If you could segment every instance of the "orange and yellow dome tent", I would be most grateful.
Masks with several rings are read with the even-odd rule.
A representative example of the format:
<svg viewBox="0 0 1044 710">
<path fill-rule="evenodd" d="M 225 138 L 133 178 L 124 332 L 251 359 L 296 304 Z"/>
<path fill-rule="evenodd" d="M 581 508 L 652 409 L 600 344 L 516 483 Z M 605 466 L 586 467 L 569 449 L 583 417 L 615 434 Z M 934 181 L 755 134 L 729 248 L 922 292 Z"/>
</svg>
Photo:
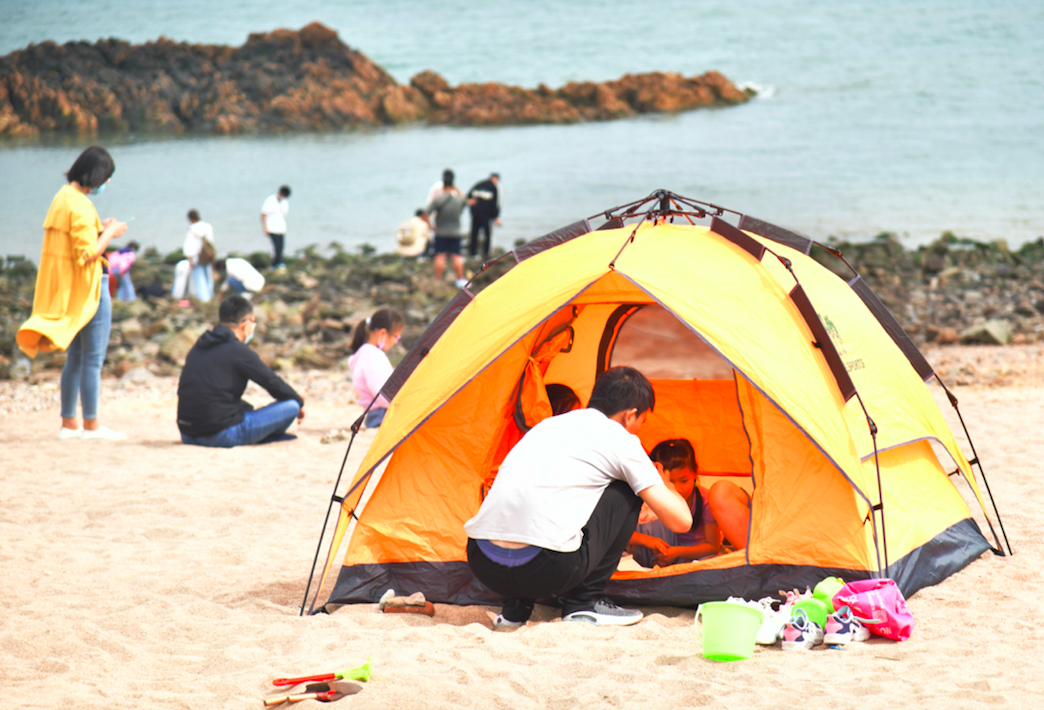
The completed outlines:
<svg viewBox="0 0 1044 710">
<path fill-rule="evenodd" d="M 1004 554 L 969 459 L 962 452 L 925 383 L 936 376 L 918 349 L 856 273 L 847 282 L 809 256 L 813 243 L 805 237 L 724 209 L 659 190 L 644 200 L 604 213 L 605 224 L 594 230 L 586 219 L 509 252 L 517 264 L 479 292 L 464 288 L 411 349 L 382 391 L 392 404 L 344 495 L 336 484 L 330 508 L 338 507 L 337 526 L 318 543 L 328 549 L 309 609 L 333 579 L 326 604 L 376 601 L 389 588 L 451 604 L 495 603 L 498 597 L 474 578 L 466 562 L 464 523 L 475 514 L 506 453 L 531 423 L 551 413 L 543 384 L 567 384 L 585 404 L 596 376 L 613 364 L 620 333 L 636 315 L 656 308 L 671 316 L 727 365 L 728 377 L 653 379 L 657 404 L 640 436 L 647 450 L 665 438 L 688 437 L 695 445 L 702 476 L 731 476 L 752 495 L 748 547 L 705 560 L 645 571 L 618 571 L 607 590 L 616 601 L 687 606 L 732 595 L 755 599 L 836 575 L 846 579 L 893 577 L 907 596 L 956 572 L 990 549 Z M 976 502 L 997 544 L 987 543 L 957 484 Z M 301 612 L 308 604 L 315 564 Z"/>
</svg>

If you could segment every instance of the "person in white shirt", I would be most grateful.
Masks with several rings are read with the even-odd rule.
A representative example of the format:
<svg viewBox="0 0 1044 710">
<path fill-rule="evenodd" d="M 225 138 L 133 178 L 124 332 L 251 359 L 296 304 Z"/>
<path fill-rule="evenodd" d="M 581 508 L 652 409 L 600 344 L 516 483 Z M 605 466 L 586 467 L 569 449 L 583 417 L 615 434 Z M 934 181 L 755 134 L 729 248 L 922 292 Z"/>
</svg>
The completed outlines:
<svg viewBox="0 0 1044 710">
<path fill-rule="evenodd" d="M 284 185 L 280 187 L 277 194 L 270 195 L 264 202 L 261 209 L 261 222 L 264 231 L 271 241 L 273 246 L 273 257 L 272 268 L 278 268 L 283 267 L 283 254 L 285 235 L 287 228 L 286 216 L 289 210 L 289 199 L 291 191 L 289 186 Z"/>
<path fill-rule="evenodd" d="M 693 523 L 689 507 L 657 465 L 650 460 L 636 435 L 656 402 L 652 386 L 642 374 L 631 367 L 615 367 L 597 377 L 588 407 L 547 418 L 532 428 L 507 455 L 477 515 L 466 523 L 468 563 L 477 579 L 504 598 L 502 612 L 494 619 L 494 628 L 515 628 L 527 622 L 537 599 L 561 597 L 563 620 L 606 625 L 627 625 L 641 621 L 642 611 L 621 608 L 604 596 L 606 587 L 637 525 L 643 501 L 667 528 L 676 532 L 688 531 Z"/>
<path fill-rule="evenodd" d="M 201 220 L 198 210 L 192 209 L 187 214 L 190 225 L 182 248 L 185 258 L 175 266 L 175 274 L 171 292 L 172 297 L 179 301 L 184 300 L 188 288 L 199 302 L 208 302 L 213 296 L 213 277 L 211 269 L 211 263 L 215 250 L 214 233 L 211 225 Z M 205 242 L 209 245 L 204 249 Z"/>
<path fill-rule="evenodd" d="M 431 228 L 428 214 L 422 209 L 418 209 L 413 218 L 402 223 L 398 226 L 396 235 L 397 251 L 401 256 L 409 258 L 418 257 L 426 252 L 431 235 Z"/>
<path fill-rule="evenodd" d="M 265 277 L 247 260 L 237 257 L 229 257 L 215 261 L 214 269 L 219 275 L 224 276 L 225 280 L 219 291 L 224 292 L 227 288 L 247 298 L 263 289 L 265 284 Z"/>
</svg>

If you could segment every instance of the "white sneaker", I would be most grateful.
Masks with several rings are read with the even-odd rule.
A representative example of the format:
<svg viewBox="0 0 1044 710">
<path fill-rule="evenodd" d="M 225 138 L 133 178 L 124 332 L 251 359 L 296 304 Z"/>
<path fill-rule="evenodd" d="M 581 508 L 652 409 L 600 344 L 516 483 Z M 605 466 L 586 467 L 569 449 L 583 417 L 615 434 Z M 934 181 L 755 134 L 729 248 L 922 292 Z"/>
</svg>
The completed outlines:
<svg viewBox="0 0 1044 710">
<path fill-rule="evenodd" d="M 65 427 L 61 427 L 57 437 L 59 441 L 76 440 L 81 439 L 83 430 L 82 427 L 76 429 L 72 429 Z"/>
<path fill-rule="evenodd" d="M 511 621 L 507 619 L 501 614 L 497 614 L 493 620 L 493 631 L 504 630 L 511 630 L 519 628 L 525 625 L 526 622 L 521 622 Z"/>
<path fill-rule="evenodd" d="M 125 433 L 115 431 L 104 426 L 100 426 L 96 430 L 88 430 L 84 429 L 82 433 L 82 439 L 86 440 L 115 441 L 124 440 L 128 438 Z"/>
<path fill-rule="evenodd" d="M 815 622 L 809 619 L 805 610 L 801 608 L 795 608 L 790 619 L 786 623 L 783 633 L 782 649 L 786 651 L 793 650 L 809 650 L 814 646 L 823 644 L 824 636 L 822 628 Z"/>
<path fill-rule="evenodd" d="M 467 285 L 468 282 L 467 279 L 457 279 L 454 283 L 456 284 L 455 285 L 458 289 L 463 288 Z"/>
</svg>

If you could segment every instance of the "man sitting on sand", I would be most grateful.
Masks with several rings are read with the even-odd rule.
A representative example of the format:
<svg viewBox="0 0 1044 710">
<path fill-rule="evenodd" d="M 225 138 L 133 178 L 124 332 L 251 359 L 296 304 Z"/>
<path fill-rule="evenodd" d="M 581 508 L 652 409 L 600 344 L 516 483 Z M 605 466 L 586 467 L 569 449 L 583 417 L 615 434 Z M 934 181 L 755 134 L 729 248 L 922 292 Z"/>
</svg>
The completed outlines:
<svg viewBox="0 0 1044 710">
<path fill-rule="evenodd" d="M 492 590 L 504 596 L 502 612 L 494 619 L 494 629 L 519 627 L 530 618 L 536 599 L 562 597 L 562 620 L 605 625 L 630 625 L 642 619 L 642 611 L 621 608 L 605 597 L 605 589 L 636 526 L 643 500 L 670 530 L 683 533 L 693 525 L 689 507 L 649 458 L 636 435 L 656 402 L 652 386 L 641 373 L 630 367 L 615 367 L 598 376 L 587 407 L 545 419 L 530 430 L 504 459 L 494 482 L 477 515 L 466 523 L 468 563 L 476 577 Z"/>
<path fill-rule="evenodd" d="M 257 354 L 245 344 L 254 336 L 255 320 L 251 303 L 240 295 L 232 295 L 222 301 L 219 311 L 220 323 L 199 338 L 189 353 L 179 381 L 177 420 L 184 444 L 228 448 L 276 439 L 283 436 L 295 417 L 299 423 L 304 419 L 303 398 L 262 362 Z M 278 401 L 257 410 L 241 399 L 249 380 L 256 382 Z"/>
</svg>

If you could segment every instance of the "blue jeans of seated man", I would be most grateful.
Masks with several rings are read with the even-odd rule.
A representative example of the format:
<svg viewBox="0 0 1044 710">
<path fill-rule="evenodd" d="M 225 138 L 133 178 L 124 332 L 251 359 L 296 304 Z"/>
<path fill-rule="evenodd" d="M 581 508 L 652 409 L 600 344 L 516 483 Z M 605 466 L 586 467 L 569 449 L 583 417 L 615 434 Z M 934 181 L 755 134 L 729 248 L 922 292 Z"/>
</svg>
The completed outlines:
<svg viewBox="0 0 1044 710">
<path fill-rule="evenodd" d="M 186 444 L 209 447 L 228 448 L 259 443 L 268 438 L 284 434 L 289 426 L 297 418 L 301 406 L 294 400 L 276 402 L 256 410 L 245 412 L 243 421 L 236 425 L 227 428 L 211 436 L 190 436 L 182 434 L 182 442 Z"/>
<path fill-rule="evenodd" d="M 109 274 L 102 274 L 101 299 L 93 317 L 74 337 L 69 346 L 60 381 L 61 418 L 72 419 L 76 417 L 78 400 L 82 405 L 82 413 L 84 420 L 98 419 L 98 408 L 101 370 L 104 362 L 110 334 L 112 305 L 109 290 Z"/>
</svg>

